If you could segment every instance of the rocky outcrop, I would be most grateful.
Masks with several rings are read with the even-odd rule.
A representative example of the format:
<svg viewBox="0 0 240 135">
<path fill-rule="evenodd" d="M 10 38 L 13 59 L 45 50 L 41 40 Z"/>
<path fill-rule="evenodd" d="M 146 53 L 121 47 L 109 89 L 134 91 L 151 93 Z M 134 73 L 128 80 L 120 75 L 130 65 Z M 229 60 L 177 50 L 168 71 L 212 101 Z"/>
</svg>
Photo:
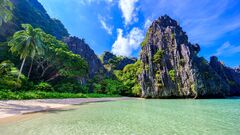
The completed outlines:
<svg viewBox="0 0 240 135">
<path fill-rule="evenodd" d="M 210 59 L 210 65 L 229 85 L 230 87 L 230 94 L 233 95 L 240 95 L 240 73 L 238 69 L 239 68 L 233 69 L 231 68 L 226 66 L 221 62 L 219 61 L 217 57 L 213 56 Z"/>
<path fill-rule="evenodd" d="M 109 61 L 112 60 L 116 59 L 117 57 L 117 56 L 110 52 L 106 51 L 101 55 L 102 63 L 105 64 L 109 64 Z"/>
<path fill-rule="evenodd" d="M 119 62 L 116 69 L 118 70 L 122 70 L 126 65 L 130 64 L 134 64 L 137 60 L 138 59 L 134 58 L 123 57 Z"/>
<path fill-rule="evenodd" d="M 6 23 L 3 23 L 0 27 L 0 42 L 4 42 L 5 41 L 17 31 L 22 29 L 20 25 L 25 23 L 30 24 L 34 27 L 40 28 L 44 30 L 45 32 L 54 36 L 58 39 L 63 39 L 63 37 L 69 36 L 69 34 L 62 23 L 59 20 L 50 18 L 43 6 L 37 1 L 39 0 L 10 0 L 12 3 L 14 7 L 12 13 L 12 20 Z"/>
<path fill-rule="evenodd" d="M 106 67 L 109 66 L 110 66 L 111 70 L 122 70 L 126 65 L 135 63 L 138 60 L 135 58 L 130 58 L 121 56 L 117 56 L 110 52 L 106 51 L 101 55 L 102 62 Z"/>
<path fill-rule="evenodd" d="M 102 64 L 100 60 L 96 55 L 93 50 L 89 47 L 89 45 L 85 43 L 84 39 L 80 39 L 77 37 L 66 37 L 68 38 L 64 38 L 64 42 L 68 45 L 69 48 L 73 53 L 78 54 L 88 62 L 89 68 L 89 78 L 92 79 L 95 75 L 104 74 L 106 72 L 105 69 Z"/>
<path fill-rule="evenodd" d="M 215 67 L 210 65 L 204 58 L 196 56 L 200 50 L 199 44 L 192 44 L 188 42 L 188 38 L 186 34 L 178 24 L 175 20 L 171 19 L 169 16 L 165 15 L 154 21 L 150 27 L 144 40 L 142 44 L 142 48 L 141 52 L 140 57 L 143 67 L 142 73 L 139 77 L 139 81 L 142 89 L 142 97 L 159 98 L 179 98 L 190 97 L 194 98 L 213 97 L 222 97 L 227 96 L 231 94 L 231 88 L 228 82 L 214 69 Z"/>
</svg>

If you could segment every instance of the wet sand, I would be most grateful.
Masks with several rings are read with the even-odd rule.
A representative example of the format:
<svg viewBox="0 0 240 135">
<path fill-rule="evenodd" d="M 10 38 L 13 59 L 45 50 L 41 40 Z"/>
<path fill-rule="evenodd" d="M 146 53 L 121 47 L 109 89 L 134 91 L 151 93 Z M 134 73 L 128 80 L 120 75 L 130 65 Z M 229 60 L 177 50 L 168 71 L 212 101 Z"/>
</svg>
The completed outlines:
<svg viewBox="0 0 240 135">
<path fill-rule="evenodd" d="M 75 107 L 71 105 L 76 105 L 88 103 L 99 102 L 117 101 L 120 100 L 128 100 L 133 98 L 125 97 L 121 97 L 119 98 L 84 98 L 64 99 L 48 99 L 28 100 L 0 100 L 0 123 L 4 123 L 8 121 L 15 121 L 18 119 L 23 119 L 26 117 L 23 115 L 28 114 L 30 114 L 40 112 L 44 112 L 58 110 L 66 110 L 74 108 Z"/>
</svg>

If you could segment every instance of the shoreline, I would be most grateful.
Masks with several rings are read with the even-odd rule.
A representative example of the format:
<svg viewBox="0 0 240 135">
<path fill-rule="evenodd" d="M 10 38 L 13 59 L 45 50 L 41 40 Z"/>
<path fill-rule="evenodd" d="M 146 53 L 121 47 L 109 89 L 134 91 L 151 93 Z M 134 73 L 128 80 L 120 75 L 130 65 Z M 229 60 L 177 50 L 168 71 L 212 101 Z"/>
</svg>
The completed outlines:
<svg viewBox="0 0 240 135">
<path fill-rule="evenodd" d="M 26 100 L 0 100 L 0 121 L 2 120 L 4 121 L 9 118 L 14 117 L 30 114 L 38 113 L 43 112 L 53 111 L 64 110 L 68 110 L 74 108 L 70 106 L 77 105 L 79 105 L 88 103 L 105 102 L 115 101 L 126 100 L 134 99 L 135 98 L 125 97 L 118 97 L 114 98 L 79 98 L 59 99 L 46 99 Z"/>
</svg>

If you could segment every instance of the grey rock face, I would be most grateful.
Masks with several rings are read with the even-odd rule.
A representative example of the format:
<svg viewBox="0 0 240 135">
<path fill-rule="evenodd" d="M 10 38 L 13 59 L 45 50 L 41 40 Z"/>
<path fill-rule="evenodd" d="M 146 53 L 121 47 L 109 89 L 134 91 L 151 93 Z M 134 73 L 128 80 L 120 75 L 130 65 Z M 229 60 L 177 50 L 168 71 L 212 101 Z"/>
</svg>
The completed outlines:
<svg viewBox="0 0 240 135">
<path fill-rule="evenodd" d="M 121 61 L 119 61 L 119 62 L 116 69 L 118 70 L 122 70 L 126 65 L 130 64 L 134 64 L 137 60 L 136 58 L 130 58 L 124 57 L 124 59 L 123 57 Z"/>
<path fill-rule="evenodd" d="M 106 72 L 105 69 L 102 64 L 100 60 L 94 52 L 89 46 L 89 45 L 85 43 L 84 39 L 80 39 L 77 37 L 66 37 L 68 38 L 64 38 L 64 42 L 68 45 L 69 48 L 73 53 L 78 54 L 88 62 L 89 68 L 89 77 L 92 79 L 95 75 L 104 74 Z"/>
<path fill-rule="evenodd" d="M 116 59 L 117 58 L 116 55 L 115 55 L 112 53 L 107 51 L 103 53 L 101 57 L 102 57 L 103 63 L 104 64 L 109 64 L 109 61 L 112 59 Z"/>
<path fill-rule="evenodd" d="M 178 24 L 176 21 L 165 15 L 153 22 L 149 29 L 146 37 L 142 45 L 142 50 L 140 56 L 140 58 L 143 64 L 143 69 L 142 74 L 138 77 L 142 88 L 142 97 L 159 98 L 168 98 L 175 97 L 173 98 L 195 97 L 221 97 L 229 95 L 230 86 L 226 82 L 208 63 L 204 58 L 200 58 L 196 55 L 200 50 L 199 44 L 192 44 L 188 42 L 188 38 L 186 34 Z"/>
<path fill-rule="evenodd" d="M 230 94 L 234 96 L 235 95 L 240 95 L 240 73 L 238 69 L 239 68 L 233 69 L 231 68 L 226 66 L 222 63 L 219 61 L 217 57 L 213 56 L 214 57 L 211 57 L 210 61 L 210 65 L 221 77 L 222 78 L 223 78 L 225 82 L 227 82 L 230 87 Z"/>
</svg>

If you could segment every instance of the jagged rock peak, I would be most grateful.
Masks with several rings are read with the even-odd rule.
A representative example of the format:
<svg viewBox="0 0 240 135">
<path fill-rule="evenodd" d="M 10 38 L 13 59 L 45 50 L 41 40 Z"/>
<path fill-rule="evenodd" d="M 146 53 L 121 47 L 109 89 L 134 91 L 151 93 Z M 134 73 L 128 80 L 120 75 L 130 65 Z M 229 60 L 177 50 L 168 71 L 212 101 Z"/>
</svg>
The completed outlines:
<svg viewBox="0 0 240 135">
<path fill-rule="evenodd" d="M 165 16 L 161 16 L 156 20 L 153 22 L 156 23 L 162 27 L 166 27 L 164 28 L 171 26 L 178 26 L 178 25 L 177 21 L 174 20 L 167 15 L 163 15 Z"/>
<path fill-rule="evenodd" d="M 159 37 L 161 36 L 166 39 L 166 38 L 170 39 L 174 39 L 172 38 L 175 37 L 177 44 L 188 44 L 188 35 L 187 37 L 186 32 L 184 32 L 177 22 L 178 21 L 173 20 L 173 19 L 166 15 L 159 17 L 157 20 L 153 21 L 153 22 L 149 29 L 147 34 L 152 34 L 156 32 L 157 31 L 159 31 L 161 35 L 159 35 Z M 167 37 L 169 36 L 170 38 Z"/>
<path fill-rule="evenodd" d="M 142 48 L 141 52 L 140 57 L 143 67 L 142 73 L 139 77 L 140 84 L 142 89 L 142 97 L 162 98 L 175 97 L 212 97 L 221 97 L 226 96 L 230 94 L 230 87 L 226 81 L 214 70 L 204 58 L 200 58 L 196 55 L 200 50 L 200 46 L 197 44 L 193 44 L 189 43 L 188 38 L 186 34 L 178 24 L 175 20 L 171 19 L 169 16 L 165 15 L 165 16 L 160 17 L 152 23 L 142 44 Z"/>
</svg>

